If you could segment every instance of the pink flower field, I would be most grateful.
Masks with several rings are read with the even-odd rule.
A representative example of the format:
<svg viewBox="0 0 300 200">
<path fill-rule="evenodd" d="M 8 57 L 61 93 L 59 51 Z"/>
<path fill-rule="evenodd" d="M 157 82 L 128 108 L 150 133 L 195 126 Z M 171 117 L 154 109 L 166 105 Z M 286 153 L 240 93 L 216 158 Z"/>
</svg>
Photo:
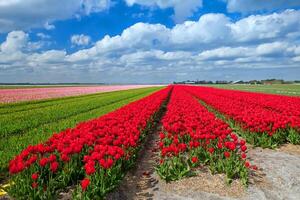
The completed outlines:
<svg viewBox="0 0 300 200">
<path fill-rule="evenodd" d="M 69 96 L 74 96 L 79 95 L 96 93 L 103 92 L 117 91 L 122 90 L 141 88 L 147 87 L 158 86 L 156 85 L 113 85 L 109 86 L 92 86 L 60 87 L 30 88 L 8 89 L 0 89 L 0 103 L 5 103 L 25 101 L 44 99 L 55 98 Z"/>
</svg>

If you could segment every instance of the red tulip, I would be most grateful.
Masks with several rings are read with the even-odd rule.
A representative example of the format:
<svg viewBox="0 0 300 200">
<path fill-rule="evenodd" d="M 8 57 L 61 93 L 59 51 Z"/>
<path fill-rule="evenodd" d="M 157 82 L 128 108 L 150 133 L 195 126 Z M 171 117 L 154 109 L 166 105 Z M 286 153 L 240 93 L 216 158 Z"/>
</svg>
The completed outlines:
<svg viewBox="0 0 300 200">
<path fill-rule="evenodd" d="M 50 165 L 50 169 L 54 174 L 56 172 L 59 166 L 59 163 L 55 161 L 56 162 L 52 162 Z"/>
<path fill-rule="evenodd" d="M 38 183 L 37 182 L 33 182 L 31 186 L 32 186 L 33 190 L 34 189 L 38 187 Z"/>
<path fill-rule="evenodd" d="M 224 155 L 227 159 L 228 158 L 230 157 L 230 153 L 226 151 L 225 150 Z"/>
<path fill-rule="evenodd" d="M 252 165 L 252 169 L 255 170 L 257 170 L 258 169 L 256 165 Z"/>
<path fill-rule="evenodd" d="M 247 157 L 245 153 L 242 153 L 241 155 L 242 159 L 246 159 L 246 157 Z"/>
<path fill-rule="evenodd" d="M 241 149 L 244 153 L 247 149 L 247 148 L 245 145 L 241 147 Z"/>
<path fill-rule="evenodd" d="M 198 161 L 198 157 L 192 157 L 191 160 L 193 163 L 197 163 Z"/>
<path fill-rule="evenodd" d="M 48 163 L 49 162 L 48 158 L 42 158 L 39 163 L 41 167 L 45 167 Z"/>
<path fill-rule="evenodd" d="M 87 188 L 90 183 L 90 180 L 87 178 L 86 178 L 82 180 L 81 183 L 81 187 L 83 191 L 86 191 Z"/>
<path fill-rule="evenodd" d="M 34 173 L 35 174 L 32 174 L 31 178 L 33 179 L 31 180 L 35 180 L 33 181 L 37 180 L 39 175 L 37 174 L 39 173 Z"/>
<path fill-rule="evenodd" d="M 250 163 L 247 161 L 246 160 L 245 165 L 248 169 L 250 167 Z"/>
</svg>

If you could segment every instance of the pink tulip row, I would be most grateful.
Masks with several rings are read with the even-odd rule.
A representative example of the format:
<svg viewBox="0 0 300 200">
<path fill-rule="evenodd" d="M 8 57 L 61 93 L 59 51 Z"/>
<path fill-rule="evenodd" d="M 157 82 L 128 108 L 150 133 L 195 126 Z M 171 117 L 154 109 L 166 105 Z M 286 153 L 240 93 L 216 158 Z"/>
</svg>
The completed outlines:
<svg viewBox="0 0 300 200">
<path fill-rule="evenodd" d="M 118 91 L 121 90 L 134 89 L 155 86 L 153 85 L 112 85 L 108 86 L 98 86 L 66 87 L 62 87 L 30 88 L 8 89 L 0 89 L 0 103 L 6 103 L 24 101 L 36 100 L 43 99 L 56 98 L 61 97 L 72 96 L 88 94 L 104 92 Z"/>
</svg>

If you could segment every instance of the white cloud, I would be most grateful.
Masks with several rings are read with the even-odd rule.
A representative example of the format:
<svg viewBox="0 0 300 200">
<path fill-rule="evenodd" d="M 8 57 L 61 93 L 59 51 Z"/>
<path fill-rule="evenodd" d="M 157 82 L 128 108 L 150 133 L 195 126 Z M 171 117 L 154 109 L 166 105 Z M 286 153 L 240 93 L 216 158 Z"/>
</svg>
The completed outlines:
<svg viewBox="0 0 300 200">
<path fill-rule="evenodd" d="M 180 0 L 125 0 L 128 5 L 131 6 L 135 4 L 138 4 L 143 6 L 154 7 L 158 7 L 162 9 L 171 8 L 173 8 L 174 12 L 174 16 L 173 17 L 176 22 L 181 22 L 185 20 L 185 19 L 189 17 L 202 6 L 202 0 L 186 0 L 183 2 Z"/>
<path fill-rule="evenodd" d="M 82 6 L 84 11 L 87 15 L 91 13 L 100 12 L 109 8 L 112 4 L 111 0 L 82 0 Z"/>
<path fill-rule="evenodd" d="M 121 56 L 120 61 L 123 63 L 130 64 L 142 62 L 147 62 L 155 60 L 160 62 L 169 61 L 173 61 L 184 60 L 192 56 L 191 52 L 178 51 L 172 52 L 166 52 L 159 50 L 151 50 L 147 51 L 142 51 L 126 54 Z"/>
<path fill-rule="evenodd" d="M 295 56 L 297 57 L 293 57 L 292 60 L 296 62 L 300 62 L 300 56 Z"/>
<path fill-rule="evenodd" d="M 230 12 L 236 12 L 247 13 L 255 11 L 272 11 L 280 9 L 284 9 L 293 7 L 298 6 L 300 6 L 300 1 L 298 0 L 226 0 L 227 2 L 227 10 Z"/>
<path fill-rule="evenodd" d="M 290 50 L 294 51 L 295 54 L 300 56 L 300 46 L 296 47 L 295 47 Z"/>
<path fill-rule="evenodd" d="M 41 34 L 40 32 L 36 34 L 39 38 L 44 39 L 50 39 L 51 37 L 52 36 L 42 33 Z"/>
<path fill-rule="evenodd" d="M 274 56 L 275 55 L 279 55 L 279 56 L 285 53 L 287 53 L 288 49 L 289 46 L 293 46 L 292 45 L 284 42 L 272 42 L 274 43 L 270 43 L 262 44 L 257 46 L 256 51 L 258 55 L 266 55 L 264 56 L 270 55 Z"/>
<path fill-rule="evenodd" d="M 288 37 L 288 34 L 299 33 L 300 29 L 300 11 L 291 10 L 287 10 L 281 13 L 275 13 L 268 15 L 252 15 L 246 18 L 240 20 L 235 23 L 232 23 L 230 26 L 234 36 L 237 40 L 242 41 L 262 40 L 271 39 L 277 38 Z"/>
<path fill-rule="evenodd" d="M 198 21 L 187 21 L 182 24 L 176 25 L 171 31 L 171 38 L 173 43 L 177 44 L 188 45 L 188 47 L 201 43 L 210 43 L 214 41 L 220 41 L 230 39 L 231 35 L 231 31 L 229 26 L 231 23 L 229 18 L 222 14 L 205 14 L 200 17 Z"/>
<path fill-rule="evenodd" d="M 121 54 L 125 52 L 131 52 L 134 50 L 145 50 L 151 48 L 162 48 L 169 44 L 169 36 L 170 30 L 164 26 L 159 24 L 152 24 L 138 23 L 124 30 L 122 34 L 112 37 L 106 35 L 103 39 L 96 42 L 94 46 L 88 49 L 81 50 L 74 53 L 69 56 L 69 60 L 76 60 L 76 61 L 89 59 L 94 58 L 98 55 L 113 54 L 117 55 Z"/>
<path fill-rule="evenodd" d="M 204 51 L 199 54 L 199 59 L 202 60 L 212 60 L 225 59 L 229 59 L 233 58 L 249 56 L 252 54 L 249 47 L 220 47 L 220 48 L 209 50 Z"/>
<path fill-rule="evenodd" d="M 51 50 L 40 53 L 35 53 L 28 57 L 28 61 L 31 63 L 43 64 L 44 63 L 48 64 L 59 63 L 63 63 L 65 59 L 66 55 L 66 51 L 62 50 Z"/>
<path fill-rule="evenodd" d="M 44 28 L 47 30 L 51 30 L 55 29 L 55 26 L 53 24 L 49 24 L 48 20 L 46 23 L 45 21 Z"/>
<path fill-rule="evenodd" d="M 91 41 L 91 37 L 87 35 L 81 34 L 79 35 L 75 35 L 71 36 L 71 43 L 74 45 L 81 46 L 85 46 L 89 45 Z"/>
<path fill-rule="evenodd" d="M 220 60 L 218 59 L 225 60 L 229 60 L 233 59 L 240 58 L 245 61 L 245 57 L 247 57 L 252 59 L 255 57 L 280 57 L 280 58 L 284 57 L 288 57 L 293 55 L 297 55 L 297 50 L 300 46 L 294 45 L 293 43 L 285 42 L 280 42 L 276 41 L 276 42 L 267 43 L 263 43 L 258 45 L 245 46 L 235 47 L 222 47 L 210 50 L 207 50 L 202 52 L 198 55 L 200 60 Z"/>
<path fill-rule="evenodd" d="M 17 51 L 21 51 L 25 46 L 27 43 L 28 39 L 28 35 L 22 31 L 11 31 L 7 36 L 6 41 L 1 44 L 1 48 L 0 48 L 2 53 L 13 53 Z"/>
<path fill-rule="evenodd" d="M 254 15 L 240 20 L 236 22 L 232 22 L 229 18 L 222 14 L 207 14 L 200 17 L 198 21 L 188 21 L 177 25 L 171 29 L 161 24 L 156 24 L 138 23 L 126 29 L 119 35 L 113 37 L 107 36 L 97 42 L 94 47 L 77 52 L 73 55 L 85 54 L 94 55 L 111 53 L 126 52 L 136 50 L 147 50 L 151 49 L 168 50 L 187 50 L 192 51 L 223 46 L 238 45 L 245 43 L 269 43 L 280 39 L 289 40 L 291 33 L 300 34 L 300 11 L 292 10 L 287 10 L 281 13 L 276 13 L 268 15 Z"/>
<path fill-rule="evenodd" d="M 62 20 L 72 18 L 77 16 L 86 15 L 95 12 L 100 12 L 109 8 L 111 3 L 110 0 L 68 0 L 64 1 L 58 0 L 0 0 L 0 32 L 8 32 L 14 30 L 27 30 L 31 28 L 39 27 L 43 27 L 49 30 L 56 28 L 51 23 L 57 20 Z"/>
<path fill-rule="evenodd" d="M 34 70 L 42 70 L 54 71 L 58 68 L 66 73 L 85 71 L 85 74 L 94 74 L 99 72 L 103 76 L 117 79 L 126 76 L 131 77 L 135 75 L 159 77 L 161 73 L 170 76 L 174 74 L 194 74 L 200 70 L 209 70 L 217 68 L 240 68 L 255 69 L 270 67 L 270 68 L 299 67 L 300 45 L 300 28 L 298 20 L 300 11 L 288 10 L 283 12 L 265 15 L 253 15 L 235 22 L 222 14 L 207 14 L 200 17 L 198 21 L 187 21 L 170 28 L 160 24 L 137 23 L 125 29 L 120 35 L 112 36 L 106 36 L 89 47 L 69 54 L 64 50 L 50 50 L 38 53 L 28 51 L 30 44 L 27 34 L 21 31 L 14 31 L 8 34 L 5 42 L 1 43 L 0 60 L 0 69 L 22 69 L 27 66 Z M 79 44 L 85 44 L 84 40 L 80 39 L 79 35 L 76 40 Z M 9 54 L 5 52 L 14 52 Z"/>
<path fill-rule="evenodd" d="M 33 52 L 34 51 L 39 50 L 51 43 L 52 42 L 38 41 L 36 42 L 28 42 L 27 47 L 26 45 L 26 50 L 29 51 Z"/>
<path fill-rule="evenodd" d="M 28 43 L 28 35 L 22 31 L 12 31 L 7 35 L 6 39 L 0 46 L 0 69 L 1 67 L 1 63 L 4 63 L 3 67 L 7 68 L 11 68 L 12 67 L 17 63 L 24 61 L 25 56 L 27 55 L 23 52 Z"/>
</svg>

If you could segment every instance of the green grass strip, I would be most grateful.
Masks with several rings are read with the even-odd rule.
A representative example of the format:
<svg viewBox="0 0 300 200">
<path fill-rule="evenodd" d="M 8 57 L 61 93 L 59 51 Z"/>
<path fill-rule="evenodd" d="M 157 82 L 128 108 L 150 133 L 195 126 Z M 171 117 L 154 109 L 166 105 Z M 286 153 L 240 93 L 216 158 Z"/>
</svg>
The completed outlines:
<svg viewBox="0 0 300 200">
<path fill-rule="evenodd" d="M 153 91 L 154 88 L 143 88 L 143 89 L 123 91 L 115 92 L 108 95 L 91 97 L 89 96 L 85 98 L 69 102 L 61 102 L 50 106 L 44 107 L 37 109 L 32 109 L 24 111 L 2 115 L 0 119 L 0 138 L 12 136 L 10 135 L 14 134 L 21 134 L 29 130 L 37 127 L 42 124 L 54 122 L 80 113 L 89 111 L 99 107 L 111 104 L 127 98 L 133 97 L 140 94 L 144 93 L 148 91 Z M 67 100 L 70 101 L 70 99 Z"/>
<path fill-rule="evenodd" d="M 42 108 L 54 105 L 61 103 L 66 103 L 75 101 L 79 101 L 90 98 L 97 98 L 102 97 L 116 93 L 116 90 L 115 92 L 111 92 L 99 93 L 85 95 L 75 96 L 66 97 L 51 99 L 46 99 L 37 101 L 21 102 L 17 103 L 5 104 L 0 105 L 0 116 L 8 113 L 12 114 L 11 113 L 29 110 Z"/>
<path fill-rule="evenodd" d="M 282 95 L 293 96 L 300 96 L 300 84 L 284 84 L 264 85 L 243 85 L 235 84 L 237 85 L 231 84 L 214 84 L 212 85 L 203 85 L 206 86 L 220 88 L 225 89 L 240 90 L 244 91 L 253 92 L 265 93 Z"/>
</svg>

